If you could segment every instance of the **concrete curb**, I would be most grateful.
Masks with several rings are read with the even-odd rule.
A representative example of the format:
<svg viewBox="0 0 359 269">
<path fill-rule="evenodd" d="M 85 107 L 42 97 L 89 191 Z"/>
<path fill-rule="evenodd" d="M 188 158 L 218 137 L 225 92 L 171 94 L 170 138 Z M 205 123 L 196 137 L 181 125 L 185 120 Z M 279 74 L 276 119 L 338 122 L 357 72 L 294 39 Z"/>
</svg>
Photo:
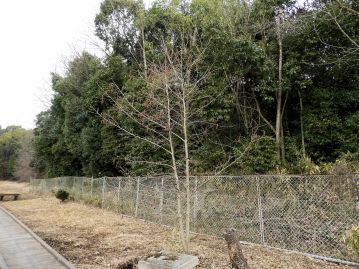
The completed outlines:
<svg viewBox="0 0 359 269">
<path fill-rule="evenodd" d="M 18 219 L 11 213 L 9 211 L 2 207 L 0 207 L 0 209 L 4 212 L 9 216 L 18 224 L 37 241 L 53 256 L 55 257 L 57 261 L 58 261 L 62 264 L 69 269 L 76 269 L 74 266 L 61 255 L 52 248 L 43 240 L 38 236 L 29 228 L 23 223 Z"/>
<path fill-rule="evenodd" d="M 0 268 L 3 269 L 9 269 L 2 255 L 1 254 L 0 252 Z"/>
</svg>

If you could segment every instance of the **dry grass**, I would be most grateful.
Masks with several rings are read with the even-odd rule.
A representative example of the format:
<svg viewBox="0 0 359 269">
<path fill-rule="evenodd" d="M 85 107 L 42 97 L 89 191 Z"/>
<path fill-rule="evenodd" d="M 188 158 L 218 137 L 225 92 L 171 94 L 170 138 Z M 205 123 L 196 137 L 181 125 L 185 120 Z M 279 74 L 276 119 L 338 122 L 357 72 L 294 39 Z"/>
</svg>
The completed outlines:
<svg viewBox="0 0 359 269">
<path fill-rule="evenodd" d="M 19 183 L 12 181 L 0 181 L 0 193 L 19 193 L 21 194 L 18 199 L 21 200 L 28 199 L 36 197 L 28 191 L 31 189 L 29 187 L 29 183 L 27 183 L 23 182 Z M 4 197 L 4 199 L 8 200 L 12 200 L 14 198 L 12 197 Z"/>
<path fill-rule="evenodd" d="M 25 200 L 4 202 L 0 204 L 10 210 L 55 249 L 79 268 L 116 268 L 127 261 L 148 255 L 160 250 L 181 251 L 177 242 L 177 232 L 171 229 L 132 218 L 73 202 L 62 203 L 51 197 L 33 197 L 29 195 L 24 195 Z M 311 259 L 299 254 L 290 254 L 286 252 L 273 250 L 262 247 L 252 246 L 243 246 L 243 252 L 249 263 L 251 269 L 346 269 L 351 268 Z M 227 249 L 224 241 L 219 239 L 197 235 L 192 238 L 192 253 L 199 256 L 201 264 L 198 268 L 211 268 L 216 269 L 229 268 Z M 16 190 L 23 193 L 29 189 L 25 183 L 20 184 L 5 182 L 0 182 L 0 190 L 5 191 Z"/>
</svg>

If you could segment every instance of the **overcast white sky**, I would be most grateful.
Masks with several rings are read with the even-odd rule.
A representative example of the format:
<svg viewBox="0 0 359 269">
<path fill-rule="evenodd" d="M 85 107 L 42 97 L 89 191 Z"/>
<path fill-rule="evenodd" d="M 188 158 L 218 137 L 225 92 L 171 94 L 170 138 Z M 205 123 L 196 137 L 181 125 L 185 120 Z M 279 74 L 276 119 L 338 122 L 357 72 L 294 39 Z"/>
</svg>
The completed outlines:
<svg viewBox="0 0 359 269">
<path fill-rule="evenodd" d="M 0 34 L 1 38 L 0 47 L 0 126 L 4 128 L 9 125 L 20 125 L 26 128 L 35 128 L 35 119 L 37 114 L 46 108 L 43 101 L 49 93 L 49 88 L 50 72 L 62 70 L 64 59 L 73 57 L 75 50 L 79 52 L 85 49 L 91 53 L 99 52 L 92 44 L 94 39 L 94 19 L 99 10 L 102 0 L 1 0 L 0 5 Z M 153 0 L 145 0 L 146 5 Z"/>
<path fill-rule="evenodd" d="M 75 48 L 80 51 L 84 48 L 94 53 L 94 48 L 91 44 L 89 36 L 93 33 L 93 21 L 102 0 L 15 0 L 17 1 L 0 1 L 0 34 L 1 38 L 0 47 L 0 124 L 3 128 L 9 125 L 21 125 L 26 128 L 33 128 L 36 114 L 45 108 L 41 101 L 44 91 L 48 86 L 49 72 L 61 69 L 61 63 L 64 57 L 71 57 Z"/>
<path fill-rule="evenodd" d="M 35 119 L 37 114 L 46 108 L 42 101 L 46 98 L 46 91 L 49 87 L 50 71 L 61 71 L 62 63 L 64 58 L 70 58 L 74 53 L 74 48 L 80 52 L 85 49 L 91 53 L 96 53 L 96 49 L 92 44 L 94 28 L 93 23 L 95 16 L 99 10 L 101 0 L 5 0 L 0 2 L 0 34 L 1 38 L 0 47 L 0 124 L 3 128 L 9 125 L 20 125 L 26 128 L 35 128 Z M 152 0 L 144 0 L 148 4 Z"/>
</svg>

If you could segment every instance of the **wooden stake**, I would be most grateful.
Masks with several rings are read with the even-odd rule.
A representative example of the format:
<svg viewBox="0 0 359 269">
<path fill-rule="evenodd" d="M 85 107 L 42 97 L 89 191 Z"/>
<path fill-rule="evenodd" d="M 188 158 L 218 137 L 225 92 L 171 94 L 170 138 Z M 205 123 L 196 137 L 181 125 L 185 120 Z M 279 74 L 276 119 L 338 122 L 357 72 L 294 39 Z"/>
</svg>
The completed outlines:
<svg viewBox="0 0 359 269">
<path fill-rule="evenodd" d="M 232 268 L 237 269 L 249 269 L 249 267 L 245 258 L 242 252 L 239 241 L 236 239 L 235 234 L 235 229 L 231 228 L 232 229 L 227 229 L 224 235 L 224 237 L 228 245 L 229 255 L 232 267 Z"/>
</svg>

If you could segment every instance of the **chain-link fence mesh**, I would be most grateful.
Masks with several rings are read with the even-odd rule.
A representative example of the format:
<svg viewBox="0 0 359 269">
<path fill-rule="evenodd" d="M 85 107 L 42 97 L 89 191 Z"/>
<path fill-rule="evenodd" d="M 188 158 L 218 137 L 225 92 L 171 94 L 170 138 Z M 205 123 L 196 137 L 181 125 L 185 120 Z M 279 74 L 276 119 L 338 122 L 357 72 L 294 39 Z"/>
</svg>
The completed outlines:
<svg viewBox="0 0 359 269">
<path fill-rule="evenodd" d="M 358 175 L 322 175 L 298 176 L 282 175 L 262 176 L 225 176 L 191 177 L 191 228 L 193 232 L 218 236 L 222 236 L 223 230 L 229 227 L 237 229 L 241 240 L 280 248 L 358 262 L 358 257 L 351 253 L 343 242 L 343 235 L 353 225 L 359 225 L 359 206 Z M 130 215 L 146 220 L 171 226 L 175 226 L 178 222 L 177 213 L 177 192 L 174 179 L 170 177 L 138 177 L 96 178 L 62 177 L 50 179 L 36 179 L 31 181 L 33 191 L 46 193 L 60 188 L 69 191 L 74 200 L 78 200 L 123 214 Z M 185 203 L 185 191 L 181 185 L 182 202 Z"/>
</svg>

